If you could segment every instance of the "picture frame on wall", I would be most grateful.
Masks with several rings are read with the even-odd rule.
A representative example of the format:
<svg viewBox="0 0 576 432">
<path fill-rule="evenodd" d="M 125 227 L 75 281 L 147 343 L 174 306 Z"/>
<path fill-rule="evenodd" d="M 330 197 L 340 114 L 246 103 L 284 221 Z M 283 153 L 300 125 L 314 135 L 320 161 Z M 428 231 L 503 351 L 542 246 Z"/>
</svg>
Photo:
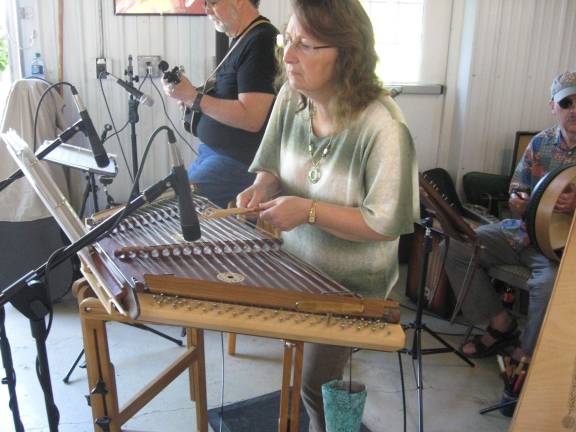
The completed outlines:
<svg viewBox="0 0 576 432">
<path fill-rule="evenodd" d="M 114 11 L 115 15 L 205 15 L 204 0 L 113 0 L 114 4 Z"/>
<path fill-rule="evenodd" d="M 509 176 L 512 177 L 517 166 L 520 160 L 523 155 L 526 148 L 532 139 L 539 131 L 517 131 L 515 137 L 514 147 L 512 157 Z"/>
</svg>

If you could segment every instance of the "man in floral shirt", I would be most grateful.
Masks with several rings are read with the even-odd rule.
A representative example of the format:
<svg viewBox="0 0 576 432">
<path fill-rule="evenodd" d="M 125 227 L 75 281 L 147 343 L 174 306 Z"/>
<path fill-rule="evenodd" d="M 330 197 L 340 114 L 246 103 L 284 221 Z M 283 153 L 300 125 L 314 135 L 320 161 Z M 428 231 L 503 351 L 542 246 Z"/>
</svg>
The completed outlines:
<svg viewBox="0 0 576 432">
<path fill-rule="evenodd" d="M 540 132 L 530 142 L 511 180 L 509 206 L 516 219 L 508 219 L 495 224 L 481 226 L 476 230 L 483 248 L 480 253 L 479 264 L 462 307 L 463 315 L 474 324 L 490 321 L 485 334 L 476 336 L 461 348 L 465 355 L 475 358 L 488 356 L 505 349 L 511 350 L 515 359 L 532 355 L 554 283 L 558 263 L 549 259 L 532 246 L 522 217 L 528 206 L 531 193 L 540 179 L 553 170 L 576 162 L 576 72 L 566 72 L 553 80 L 549 105 L 558 125 Z M 527 284 L 529 289 L 529 306 L 526 325 L 520 342 L 516 320 L 503 307 L 499 296 L 493 288 L 488 273 L 490 267 L 503 264 L 522 265 L 532 270 Z M 469 245 L 451 240 L 446 262 L 446 270 L 453 290 L 458 294 L 464 280 L 472 252 Z M 554 208 L 555 212 L 573 214 L 576 207 L 576 188 L 572 183 L 560 196 Z"/>
</svg>

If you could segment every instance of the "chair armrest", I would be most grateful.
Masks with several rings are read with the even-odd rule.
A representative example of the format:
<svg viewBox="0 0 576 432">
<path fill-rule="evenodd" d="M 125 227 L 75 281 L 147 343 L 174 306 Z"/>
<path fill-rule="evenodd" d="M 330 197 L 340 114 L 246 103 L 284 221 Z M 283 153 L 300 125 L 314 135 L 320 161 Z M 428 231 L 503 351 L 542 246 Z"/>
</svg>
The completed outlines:
<svg viewBox="0 0 576 432">
<path fill-rule="evenodd" d="M 483 225 L 484 224 L 496 223 L 500 221 L 500 219 L 491 214 L 486 207 L 479 205 L 467 203 L 463 205 L 464 209 L 463 217 L 470 219 Z"/>
</svg>

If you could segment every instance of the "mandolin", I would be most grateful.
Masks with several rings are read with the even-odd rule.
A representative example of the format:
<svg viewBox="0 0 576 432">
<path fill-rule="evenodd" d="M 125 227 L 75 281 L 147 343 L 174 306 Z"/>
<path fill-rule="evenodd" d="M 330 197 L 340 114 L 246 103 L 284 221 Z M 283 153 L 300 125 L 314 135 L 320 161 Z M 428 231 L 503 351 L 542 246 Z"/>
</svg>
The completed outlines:
<svg viewBox="0 0 576 432">
<path fill-rule="evenodd" d="M 171 70 L 169 64 L 165 61 L 161 61 L 157 67 L 163 72 L 163 79 L 170 84 L 176 85 L 181 82 L 181 78 L 184 73 L 184 68 L 181 66 L 175 66 Z M 200 117 L 199 113 L 193 112 L 190 107 L 186 106 L 182 116 L 182 121 L 184 129 L 189 133 L 196 135 L 195 130 Z M 200 86 L 198 90 L 203 89 Z"/>
</svg>

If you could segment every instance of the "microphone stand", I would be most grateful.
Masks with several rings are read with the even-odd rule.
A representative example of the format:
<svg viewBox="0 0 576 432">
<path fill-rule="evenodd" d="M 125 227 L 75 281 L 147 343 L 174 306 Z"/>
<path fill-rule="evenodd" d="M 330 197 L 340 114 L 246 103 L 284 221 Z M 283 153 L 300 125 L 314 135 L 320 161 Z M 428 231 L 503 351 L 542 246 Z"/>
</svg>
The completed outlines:
<svg viewBox="0 0 576 432">
<path fill-rule="evenodd" d="M 472 367 L 475 367 L 474 363 L 453 347 L 430 328 L 427 325 L 423 320 L 423 312 L 424 308 L 426 283 L 428 271 L 429 257 L 432 250 L 432 218 L 429 217 L 422 220 L 420 224 L 425 230 L 423 242 L 420 253 L 419 273 L 415 321 L 402 326 L 406 330 L 410 329 L 414 330 L 412 343 L 412 347 L 402 349 L 398 352 L 410 355 L 412 358 L 414 369 L 416 384 L 418 407 L 418 432 L 424 432 L 423 372 L 422 359 L 423 355 L 447 353 L 454 353 Z M 422 348 L 422 331 L 427 333 L 443 345 L 443 348 Z M 400 366 L 402 363 L 399 355 Z"/>
<path fill-rule="evenodd" d="M 75 134 L 83 129 L 83 120 L 81 119 L 70 126 L 55 139 L 46 146 L 42 146 L 35 154 L 38 159 L 41 160 L 52 151 L 60 145 L 72 138 Z M 16 180 L 24 176 L 23 172 L 19 169 L 0 183 L 0 192 L 10 185 Z"/>
<path fill-rule="evenodd" d="M 138 106 L 139 108 L 139 100 L 135 98 L 131 93 L 130 95 L 128 105 L 129 110 L 128 113 L 128 117 L 130 125 L 131 133 L 132 166 L 133 175 L 136 176 L 139 167 L 138 156 L 138 152 L 136 130 L 136 125 L 139 121 Z M 133 83 L 138 81 L 138 76 L 134 76 L 132 62 L 133 57 L 129 54 L 128 59 L 128 66 L 124 73 L 128 77 L 127 82 L 130 86 L 134 87 Z M 135 180 L 133 196 L 129 197 L 131 199 L 139 194 L 139 183 L 137 179 Z"/>
<path fill-rule="evenodd" d="M 23 276 L 11 285 L 0 292 L 0 337 L 4 330 L 3 321 L 5 304 L 11 300 L 18 310 L 29 319 L 32 335 L 36 340 L 36 345 L 38 356 L 36 368 L 39 381 L 43 391 L 50 432 L 58 432 L 59 412 L 54 402 L 46 346 L 47 329 L 44 317 L 51 311 L 51 302 L 45 286 L 46 266 L 50 264 L 50 270 L 71 258 L 82 249 L 92 244 L 100 237 L 115 226 L 122 218 L 132 213 L 143 205 L 152 202 L 175 183 L 175 175 L 173 170 L 167 177 L 148 188 L 140 195 L 129 202 L 123 211 L 118 212 L 87 233 L 75 242 L 66 247 L 49 262 L 47 262 Z M 9 378 L 11 400 L 10 407 L 13 411 L 15 425 L 17 432 L 23 431 L 18 412 L 15 389 L 15 375 L 12 368 Z M 5 338 L 2 338 L 2 359 L 11 359 L 10 349 Z M 10 361 L 3 363 L 6 369 L 12 366 Z"/>
<path fill-rule="evenodd" d="M 9 406 L 13 416 L 13 421 L 16 432 L 24 432 L 24 428 L 20 416 L 16 391 L 16 375 L 14 371 L 10 345 L 7 336 L 5 328 L 5 313 L 4 304 L 7 302 L 0 302 L 0 351 L 6 375 L 2 382 L 8 386 L 9 396 Z M 78 132 L 83 130 L 83 120 L 79 119 L 58 136 L 58 137 L 47 145 L 40 148 L 35 155 L 40 161 L 47 155 L 61 144 L 70 139 Z M 18 179 L 24 176 L 22 170 L 17 170 L 7 178 L 0 182 L 0 192 Z M 40 339 L 45 338 L 45 326 L 42 318 L 42 323 L 38 325 L 35 323 L 32 330 L 33 335 Z M 48 388 L 49 395 L 46 403 L 51 406 L 50 410 L 52 414 L 49 419 L 49 424 L 58 423 L 58 411 L 54 408 L 50 402 L 51 388 Z M 40 381 L 43 389 L 51 383 L 45 383 L 44 376 L 48 368 L 41 367 L 40 363 L 37 369 Z M 38 354 L 39 364 L 45 357 L 45 351 L 40 346 L 38 350 Z"/>
<path fill-rule="evenodd" d="M 16 375 L 14 370 L 10 346 L 5 329 L 5 311 L 4 306 L 0 306 L 0 348 L 2 360 L 6 375 L 6 377 L 1 381 L 8 386 L 9 398 L 9 407 L 12 412 L 15 432 L 24 432 L 24 428 L 20 416 L 16 391 Z"/>
</svg>

